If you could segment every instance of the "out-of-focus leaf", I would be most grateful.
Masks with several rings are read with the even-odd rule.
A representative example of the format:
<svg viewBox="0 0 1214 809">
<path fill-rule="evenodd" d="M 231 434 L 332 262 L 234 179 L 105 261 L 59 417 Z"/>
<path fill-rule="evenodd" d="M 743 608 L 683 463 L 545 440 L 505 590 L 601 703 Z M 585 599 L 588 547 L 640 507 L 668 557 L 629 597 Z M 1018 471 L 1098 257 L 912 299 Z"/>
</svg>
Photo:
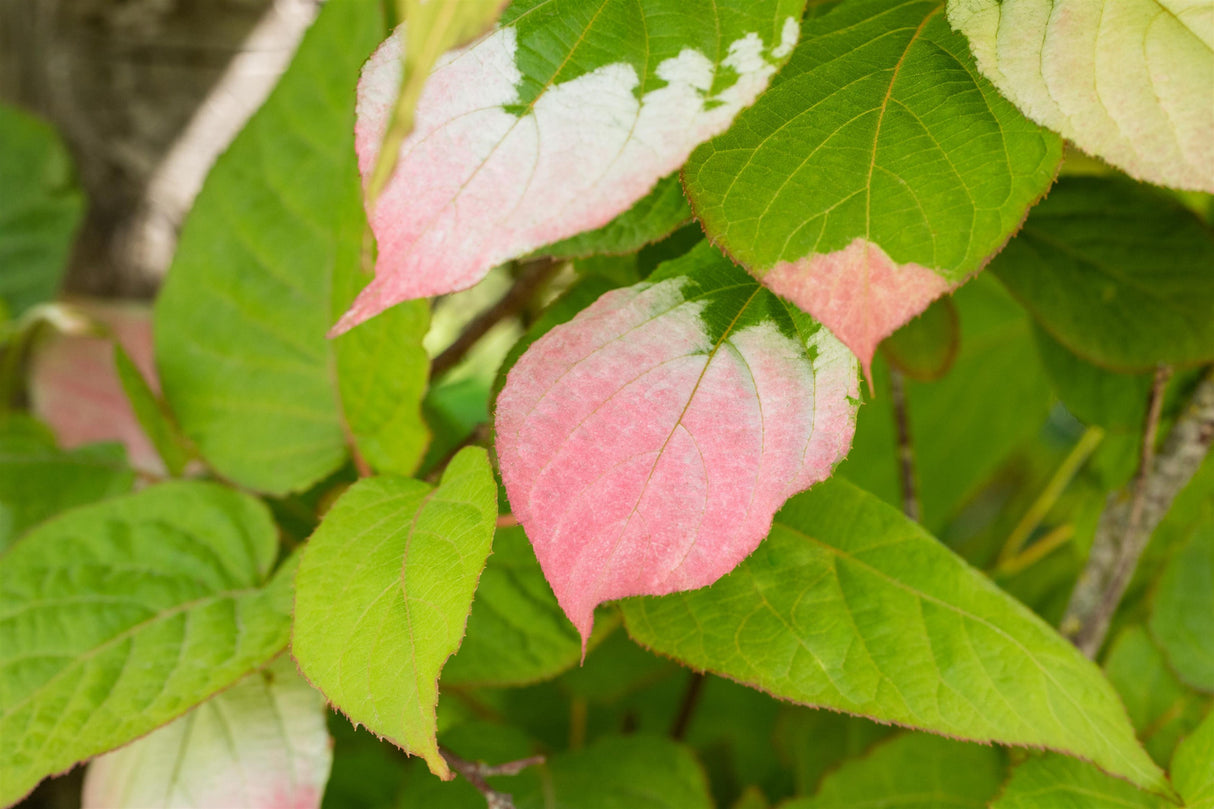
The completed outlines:
<svg viewBox="0 0 1214 809">
<path fill-rule="evenodd" d="M 174 419 L 133 360 L 121 344 L 116 343 L 113 350 L 114 365 L 119 381 L 137 421 L 171 476 L 180 476 L 190 458 L 190 449 Z"/>
<path fill-rule="evenodd" d="M 1101 157 L 1135 177 L 1157 184 L 1214 192 L 1214 104 L 1210 104 L 1210 88 L 1214 83 L 1214 18 L 1207 3 L 1170 0 L 1119 0 L 1115 4 L 1026 0 L 948 0 L 949 22 L 967 37 L 980 70 L 1029 117 L 1058 132 L 1085 151 Z"/>
<path fill-rule="evenodd" d="M 1175 786 L 1185 801 L 1186 809 L 1211 809 L 1214 805 L 1214 712 L 1212 710 L 1196 731 L 1179 745 L 1173 758 L 1171 772 Z"/>
<path fill-rule="evenodd" d="M 1205 712 L 1207 700 L 1185 687 L 1168 667 L 1163 655 L 1151 640 L 1145 628 L 1136 624 L 1122 631 L 1114 641 L 1104 663 L 1106 674 L 1123 701 L 1140 739 L 1156 761 L 1163 766 L 1171 759 L 1177 742 L 1192 731 L 1200 722 Z"/>
<path fill-rule="evenodd" d="M 1143 787 L 1167 793 L 1166 777 L 1139 745 L 1116 694 L 1097 668 L 1051 628 L 896 510 L 842 480 L 832 479 L 794 498 L 778 513 L 771 535 L 738 569 L 708 590 L 626 601 L 622 605 L 628 632 L 643 645 L 698 669 L 705 669 L 796 702 L 840 710 L 970 740 L 1046 747 L 1085 757 Z"/>
<path fill-rule="evenodd" d="M 791 768 L 797 794 L 812 794 L 816 791 L 823 776 L 840 765 L 844 760 L 857 758 L 897 730 L 890 726 L 832 711 L 808 709 L 802 706 L 784 705 L 772 742 L 782 761 Z"/>
<path fill-rule="evenodd" d="M 481 575 L 468 619 L 467 634 L 458 652 L 443 668 L 443 685 L 475 684 L 500 686 L 524 684 L 550 678 L 577 664 L 581 657 L 580 639 L 563 614 L 545 579 L 522 528 L 515 527 L 498 530 L 493 543 L 493 551 Z"/>
<path fill-rule="evenodd" d="M 1151 633 L 1160 644 L 1173 668 L 1185 683 L 1208 692 L 1214 692 L 1214 520 L 1199 525 L 1163 570 L 1155 591 L 1150 621 Z"/>
<path fill-rule="evenodd" d="M 179 809 L 216 809 L 220 807 L 287 807 L 309 809 L 319 807 L 332 762 L 332 743 L 326 728 L 326 711 L 323 697 L 300 677 L 292 660 L 285 654 L 265 669 L 252 674 L 163 727 L 125 747 L 94 760 L 86 771 L 82 802 L 84 809 L 138 809 L 155 806 Z"/>
<path fill-rule="evenodd" d="M 50 300 L 58 291 L 77 228 L 84 210 L 84 197 L 75 183 L 70 157 L 55 131 L 48 124 L 11 106 L 0 104 L 0 222 L 0 300 L 11 317 L 17 317 L 32 305 Z"/>
<path fill-rule="evenodd" d="M 1214 360 L 1214 278 L 1214 232 L 1167 194 L 1114 177 L 1071 177 L 1062 179 L 1044 202 L 1034 208 L 1019 235 L 991 262 L 991 269 L 1052 336 L 1078 356 L 1109 369 L 1130 372 L 1152 370 L 1158 363 L 1183 364 Z"/>
<path fill-rule="evenodd" d="M 922 733 L 907 733 L 882 743 L 864 757 L 848 760 L 824 778 L 821 787 L 813 797 L 802 798 L 782 805 L 781 809 L 849 809 L 862 806 L 878 806 L 890 809 L 937 809 L 942 806 L 984 809 L 997 792 L 1005 775 L 1004 754 L 996 748 L 958 742 Z"/>
<path fill-rule="evenodd" d="M 881 343 L 881 351 L 889 363 L 910 378 L 922 381 L 931 381 L 940 378 L 948 372 L 957 356 L 961 340 L 959 316 L 951 298 L 941 298 L 934 302 L 925 310 Z"/>
<path fill-rule="evenodd" d="M 134 472 L 129 468 L 123 448 L 115 444 L 97 444 L 66 451 L 56 448 L 53 436 L 34 420 L 15 415 L 0 417 L 0 552 L 25 531 L 64 510 L 130 491 L 134 483 Z"/>
<path fill-rule="evenodd" d="M 264 506 L 246 495 L 213 484 L 176 481 L 72 510 L 28 533 L 0 558 L 0 804 L 8 805 L 29 791 L 41 778 L 126 743 L 166 723 L 270 660 L 287 646 L 291 622 L 291 566 L 269 579 L 277 548 L 276 531 Z"/>
<path fill-rule="evenodd" d="M 1052 388 L 1069 411 L 1085 424 L 1099 426 L 1112 431 L 1139 432 L 1145 421 L 1147 405 L 1152 385 L 1152 374 L 1129 374 L 1117 373 L 1087 362 L 1073 353 L 1037 325 L 1034 332 L 1042 365 L 1049 377 Z"/>
<path fill-rule="evenodd" d="M 496 516 L 496 488 L 484 449 L 468 447 L 453 458 L 436 488 L 415 480 L 386 476 L 361 480 L 341 495 L 305 547 L 296 586 L 293 652 L 305 676 L 351 719 L 426 761 L 432 772 L 446 779 L 451 775 L 436 743 L 437 678 L 446 660 L 460 645 L 476 585 L 489 552 Z"/>
<path fill-rule="evenodd" d="M 850 445 L 858 390 L 855 357 L 821 325 L 772 294 L 705 242 L 683 257 L 665 264 L 646 282 L 604 294 L 596 303 L 532 344 L 510 373 L 496 405 L 496 448 L 512 511 L 525 528 L 558 601 L 585 641 L 590 635 L 595 607 L 606 600 L 640 594 L 662 594 L 709 585 L 747 556 L 768 532 L 772 515 L 789 496 L 829 476 Z"/>
<path fill-rule="evenodd" d="M 936 298 L 980 270 L 1020 225 L 1028 208 L 1046 192 L 1061 160 L 1061 139 L 1029 121 L 977 71 L 963 37 L 950 29 L 941 0 L 847 0 L 807 22 L 801 42 L 770 88 L 726 133 L 696 149 L 683 172 L 691 206 L 711 238 L 774 291 L 811 313 L 857 354 L 868 372 L 877 345 Z"/>
</svg>

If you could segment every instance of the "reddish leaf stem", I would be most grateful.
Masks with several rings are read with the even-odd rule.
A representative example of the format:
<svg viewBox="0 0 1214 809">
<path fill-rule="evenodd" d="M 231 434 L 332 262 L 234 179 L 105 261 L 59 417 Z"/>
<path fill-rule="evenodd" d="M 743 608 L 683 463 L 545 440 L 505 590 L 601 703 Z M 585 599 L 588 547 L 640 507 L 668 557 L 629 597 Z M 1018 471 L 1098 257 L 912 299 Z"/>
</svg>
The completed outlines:
<svg viewBox="0 0 1214 809">
<path fill-rule="evenodd" d="M 545 760 L 543 756 L 538 755 L 498 765 L 489 765 L 464 759 L 446 748 L 440 746 L 439 751 L 450 767 L 465 779 L 485 797 L 489 809 L 514 809 L 512 795 L 495 790 L 484 780 L 489 777 L 515 775 L 529 767 L 543 764 Z"/>
<path fill-rule="evenodd" d="M 916 491 L 914 467 L 914 457 L 903 373 L 891 366 L 889 370 L 890 382 L 890 390 L 896 429 L 900 487 L 904 514 L 911 520 L 919 522 L 921 518 L 921 511 Z"/>
</svg>

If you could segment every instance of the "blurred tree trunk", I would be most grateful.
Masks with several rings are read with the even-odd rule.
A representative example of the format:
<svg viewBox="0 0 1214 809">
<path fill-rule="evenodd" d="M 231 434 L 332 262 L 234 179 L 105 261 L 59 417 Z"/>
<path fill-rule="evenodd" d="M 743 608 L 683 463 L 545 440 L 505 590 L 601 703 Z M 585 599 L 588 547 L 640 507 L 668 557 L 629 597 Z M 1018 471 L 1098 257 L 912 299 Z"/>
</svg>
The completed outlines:
<svg viewBox="0 0 1214 809">
<path fill-rule="evenodd" d="M 140 259 L 144 198 L 153 174 L 273 0 L 0 0 L 0 99 L 44 116 L 57 126 L 73 152 L 89 201 L 89 210 L 68 275 L 67 292 L 81 294 L 134 297 L 151 295 L 163 270 Z"/>
</svg>

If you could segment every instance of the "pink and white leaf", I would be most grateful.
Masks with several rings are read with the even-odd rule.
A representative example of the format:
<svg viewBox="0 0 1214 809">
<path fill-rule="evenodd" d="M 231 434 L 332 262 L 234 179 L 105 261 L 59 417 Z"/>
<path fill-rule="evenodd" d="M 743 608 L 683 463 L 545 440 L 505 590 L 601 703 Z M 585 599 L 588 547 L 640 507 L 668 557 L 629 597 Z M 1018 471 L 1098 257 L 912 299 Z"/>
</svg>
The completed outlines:
<svg viewBox="0 0 1214 809">
<path fill-rule="evenodd" d="M 93 760 L 86 771 L 82 803 L 84 809 L 116 809 L 152 806 L 179 809 L 214 809 L 218 807 L 258 807 L 262 809 L 314 809 L 319 808 L 332 763 L 332 743 L 326 727 L 325 699 L 299 675 L 292 660 L 284 654 L 263 671 L 255 672 L 171 723 L 126 746 Z"/>
<path fill-rule="evenodd" d="M 727 129 L 736 114 L 762 92 L 780 64 L 791 52 L 800 30 L 795 18 L 786 19 L 777 42 L 765 43 L 757 33 L 747 32 L 731 42 L 719 64 L 689 46 L 659 63 L 656 72 L 658 86 L 638 96 L 641 80 L 631 63 L 605 64 L 570 80 L 547 86 L 522 114 L 507 108 L 520 103 L 517 31 L 508 25 L 440 59 L 425 86 L 416 109 L 414 129 L 401 146 L 396 171 L 368 214 L 378 245 L 376 276 L 330 332 L 337 335 L 403 300 L 444 294 L 473 286 L 494 266 L 544 246 L 605 224 L 646 195 L 659 179 L 680 167 L 696 145 Z M 365 66 L 358 90 L 356 145 L 364 184 L 372 173 L 400 84 L 403 31 L 399 30 L 378 49 Z M 715 76 L 723 69 L 737 77 L 728 87 L 712 93 Z"/>
<path fill-rule="evenodd" d="M 814 331 L 808 346 L 784 333 L 772 319 L 763 319 L 713 338 L 705 325 L 706 295 L 687 297 L 688 278 L 673 278 L 607 293 L 567 324 L 557 327 L 533 344 L 512 370 L 496 405 L 497 451 L 512 510 L 526 530 L 555 596 L 584 639 L 590 634 L 595 606 L 610 599 L 647 594 L 657 595 L 707 586 L 735 568 L 768 534 L 775 513 L 788 497 L 828 477 L 849 449 L 853 434 L 858 380 L 855 357 L 825 329 Z M 737 321 L 746 307 L 769 293 L 749 279 L 725 294 L 740 296 Z"/>
</svg>

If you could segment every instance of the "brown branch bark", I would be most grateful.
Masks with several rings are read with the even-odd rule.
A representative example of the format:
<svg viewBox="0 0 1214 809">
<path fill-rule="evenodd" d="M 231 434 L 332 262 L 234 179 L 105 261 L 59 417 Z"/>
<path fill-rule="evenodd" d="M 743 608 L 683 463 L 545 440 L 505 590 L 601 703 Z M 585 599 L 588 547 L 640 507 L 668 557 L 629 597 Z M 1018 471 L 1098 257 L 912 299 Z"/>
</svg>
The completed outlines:
<svg viewBox="0 0 1214 809">
<path fill-rule="evenodd" d="M 545 257 L 526 263 L 512 287 L 494 304 L 471 321 L 453 343 L 432 361 L 430 379 L 437 380 L 456 366 L 473 346 L 500 321 L 521 311 L 536 293 L 559 269 L 562 263 Z"/>
<path fill-rule="evenodd" d="M 908 405 L 906 399 L 904 377 L 898 369 L 890 367 L 889 371 L 890 383 L 890 391 L 896 430 L 896 444 L 903 512 L 911 521 L 920 522 L 921 512 L 916 489 L 914 467 L 914 455 L 909 420 Z"/>
<path fill-rule="evenodd" d="M 446 748 L 440 747 L 440 753 L 452 769 L 458 773 L 485 797 L 488 809 L 515 809 L 511 795 L 499 791 L 490 786 L 485 779 L 489 777 L 507 775 L 516 775 L 526 768 L 544 763 L 544 756 L 535 756 L 498 765 L 489 765 L 464 759 Z"/>
<path fill-rule="evenodd" d="M 1060 629 L 1087 657 L 1094 657 L 1103 643 L 1112 617 L 1132 577 L 1138 561 L 1152 534 L 1170 507 L 1173 500 L 1195 474 L 1214 441 L 1214 372 L 1208 373 L 1198 386 L 1158 455 L 1153 453 L 1167 371 L 1161 368 L 1156 376 L 1144 434 L 1142 461 L 1136 479 L 1125 489 L 1110 496 L 1099 521 L 1089 559 L 1076 585 Z"/>
</svg>

